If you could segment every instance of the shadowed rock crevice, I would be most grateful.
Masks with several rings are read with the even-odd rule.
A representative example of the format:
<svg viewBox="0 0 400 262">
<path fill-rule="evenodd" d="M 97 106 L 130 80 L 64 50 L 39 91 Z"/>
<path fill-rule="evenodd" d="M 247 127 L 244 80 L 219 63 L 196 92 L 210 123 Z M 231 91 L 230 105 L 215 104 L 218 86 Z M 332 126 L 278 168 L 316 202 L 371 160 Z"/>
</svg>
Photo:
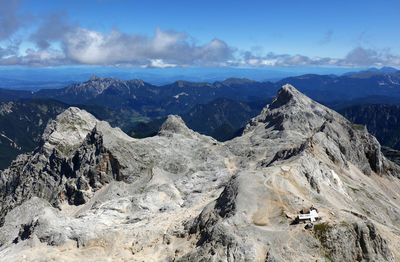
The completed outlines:
<svg viewBox="0 0 400 262">
<path fill-rule="evenodd" d="M 33 222 L 29 224 L 27 224 L 21 225 L 21 227 L 18 234 L 18 237 L 14 239 L 13 243 L 17 243 L 19 242 L 30 238 L 34 231 L 36 226 L 38 226 L 38 222 L 36 221 Z"/>
<path fill-rule="evenodd" d="M 215 207 L 216 212 L 223 218 L 227 218 L 234 215 L 236 210 L 236 205 L 235 200 L 238 193 L 238 183 L 235 177 L 234 176 L 226 186 L 224 190 L 219 197 L 216 202 Z"/>
<path fill-rule="evenodd" d="M 290 159 L 292 157 L 297 156 L 302 153 L 302 152 L 308 148 L 309 141 L 305 141 L 307 142 L 302 143 L 299 147 L 287 148 L 281 150 L 276 153 L 273 158 L 269 163 L 265 164 L 260 164 L 264 167 L 267 167 L 272 165 L 273 164 L 278 161 Z"/>
</svg>

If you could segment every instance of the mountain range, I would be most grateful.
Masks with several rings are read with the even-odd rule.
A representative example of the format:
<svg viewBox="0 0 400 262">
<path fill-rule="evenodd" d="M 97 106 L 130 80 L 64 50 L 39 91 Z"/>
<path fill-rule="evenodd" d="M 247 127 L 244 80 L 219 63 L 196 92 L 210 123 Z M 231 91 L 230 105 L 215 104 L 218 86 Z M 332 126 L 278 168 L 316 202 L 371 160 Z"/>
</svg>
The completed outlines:
<svg viewBox="0 0 400 262">
<path fill-rule="evenodd" d="M 132 261 L 290 261 L 294 258 L 305 261 L 400 261 L 400 223 L 400 167 L 383 156 L 380 144 L 365 128 L 360 128 L 336 112 L 310 99 L 290 85 L 284 85 L 270 103 L 246 125 L 242 135 L 223 143 L 190 130 L 179 116 L 169 115 L 155 136 L 142 139 L 134 139 L 83 110 L 71 106 L 48 123 L 41 138 L 40 146 L 33 152 L 21 155 L 6 169 L 0 172 L 0 261 L 34 261 L 41 260 L 88 261 L 109 260 Z M 310 207 L 317 209 L 320 218 L 310 228 L 296 222 L 296 216 Z"/>
<path fill-rule="evenodd" d="M 231 78 L 224 81 L 219 81 L 212 83 L 179 81 L 161 86 L 152 85 L 141 80 L 131 80 L 125 81 L 117 79 L 93 77 L 84 83 L 73 84 L 61 89 L 45 89 L 35 92 L 0 89 L 0 101 L 5 101 L 35 98 L 49 98 L 70 104 L 80 104 L 106 106 L 114 110 L 128 114 L 135 113 L 153 119 L 171 114 L 181 114 L 187 112 L 196 105 L 208 103 L 218 98 L 223 98 L 246 102 L 271 98 L 281 86 L 287 83 L 297 86 L 299 90 L 317 101 L 336 109 L 358 104 L 367 102 L 374 99 L 387 104 L 396 104 L 400 95 L 400 71 L 389 73 L 384 73 L 377 71 L 368 71 L 345 76 L 323 75 L 306 75 L 285 78 L 276 82 L 259 82 L 246 79 Z"/>
</svg>

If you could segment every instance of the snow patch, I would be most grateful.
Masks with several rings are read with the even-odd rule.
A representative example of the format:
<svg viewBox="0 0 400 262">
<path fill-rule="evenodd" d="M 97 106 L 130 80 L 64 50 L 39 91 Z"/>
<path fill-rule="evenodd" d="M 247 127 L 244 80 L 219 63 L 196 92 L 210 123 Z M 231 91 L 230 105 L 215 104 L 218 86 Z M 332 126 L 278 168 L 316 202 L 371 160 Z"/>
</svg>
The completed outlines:
<svg viewBox="0 0 400 262">
<path fill-rule="evenodd" d="M 339 177 L 334 170 L 331 169 L 330 171 L 326 173 L 326 175 L 328 179 L 326 182 L 327 182 L 329 186 L 333 188 L 342 194 L 348 196 L 345 190 L 344 191 L 343 183 Z"/>
<path fill-rule="evenodd" d="M 175 97 L 173 98 L 177 99 L 181 96 L 188 96 L 188 94 L 184 92 L 182 92 L 172 97 Z"/>
</svg>

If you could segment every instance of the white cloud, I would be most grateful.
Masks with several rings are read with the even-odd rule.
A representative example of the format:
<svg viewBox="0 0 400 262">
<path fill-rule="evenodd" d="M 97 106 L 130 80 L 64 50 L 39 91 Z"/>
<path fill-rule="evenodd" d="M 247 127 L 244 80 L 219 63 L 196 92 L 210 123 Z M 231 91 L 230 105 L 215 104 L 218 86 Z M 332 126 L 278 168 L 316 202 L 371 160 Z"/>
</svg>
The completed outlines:
<svg viewBox="0 0 400 262">
<path fill-rule="evenodd" d="M 177 67 L 177 65 L 175 64 L 170 64 L 166 63 L 161 59 L 153 59 L 151 60 L 150 61 L 150 65 L 145 65 L 141 67 L 146 68 L 168 68 Z"/>
<path fill-rule="evenodd" d="M 300 55 L 279 54 L 269 53 L 264 56 L 255 56 L 248 52 L 243 53 L 241 65 L 247 65 L 253 67 L 276 66 L 283 66 L 281 67 L 290 66 L 352 66 L 356 67 L 379 66 L 400 66 L 400 56 L 391 54 L 388 50 L 380 51 L 371 49 L 367 49 L 360 47 L 356 47 L 349 52 L 344 58 L 316 57 L 311 57 Z"/>
<path fill-rule="evenodd" d="M 39 50 L 27 49 L 23 55 L 14 55 L 6 57 L 0 60 L 0 65 L 23 65 L 36 67 L 49 66 L 56 66 L 65 65 L 67 62 L 64 53 L 58 50 Z"/>
<path fill-rule="evenodd" d="M 67 57 L 73 62 L 81 64 L 100 64 L 104 65 L 125 64 L 123 63 L 139 66 L 146 66 L 153 67 L 159 65 L 163 68 L 165 65 L 172 66 L 186 66 L 195 65 L 204 66 L 217 64 L 224 61 L 232 56 L 232 51 L 225 42 L 215 39 L 204 45 L 198 45 L 188 41 L 188 36 L 184 33 L 172 31 L 164 31 L 159 28 L 157 28 L 153 37 L 149 37 L 133 34 L 127 34 L 123 33 L 118 30 L 113 30 L 108 33 L 103 33 L 82 28 L 78 28 L 73 31 L 67 33 L 62 39 L 62 46 Z"/>
</svg>

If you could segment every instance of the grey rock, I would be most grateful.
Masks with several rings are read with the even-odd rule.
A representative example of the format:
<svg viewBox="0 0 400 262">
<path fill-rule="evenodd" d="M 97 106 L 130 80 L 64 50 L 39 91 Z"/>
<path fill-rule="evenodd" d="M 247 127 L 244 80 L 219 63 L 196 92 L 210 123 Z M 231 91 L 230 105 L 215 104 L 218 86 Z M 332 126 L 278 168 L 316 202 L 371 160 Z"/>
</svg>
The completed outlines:
<svg viewBox="0 0 400 262">
<path fill-rule="evenodd" d="M 394 261 L 394 257 L 388 246 L 387 242 L 380 235 L 378 230 L 374 224 L 369 221 L 355 222 L 352 224 L 347 224 L 343 223 L 338 225 L 332 225 L 326 224 L 316 228 L 314 233 L 320 241 L 322 246 L 326 253 L 326 256 L 335 261 Z"/>
</svg>

